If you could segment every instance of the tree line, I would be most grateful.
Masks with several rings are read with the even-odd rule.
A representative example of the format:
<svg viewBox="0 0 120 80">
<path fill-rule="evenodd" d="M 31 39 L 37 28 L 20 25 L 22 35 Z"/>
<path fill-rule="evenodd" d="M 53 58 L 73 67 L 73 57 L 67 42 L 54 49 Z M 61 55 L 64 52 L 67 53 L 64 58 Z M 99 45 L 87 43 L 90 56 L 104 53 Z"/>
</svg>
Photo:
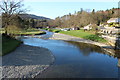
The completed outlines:
<svg viewBox="0 0 120 80">
<path fill-rule="evenodd" d="M 22 0 L 4 0 L 0 3 L 0 7 L 1 13 L 0 18 L 2 18 L 2 28 L 6 29 L 5 30 L 5 34 L 9 34 L 9 31 L 13 31 L 11 30 L 16 31 L 25 30 L 29 28 L 36 28 L 44 26 L 44 27 L 48 26 L 48 24 L 47 20 L 43 19 L 39 19 L 27 18 L 23 18 L 22 19 L 21 14 L 28 14 L 26 13 L 27 9 L 23 9 L 23 7 Z"/>
<path fill-rule="evenodd" d="M 94 8 L 91 12 L 84 10 L 81 8 L 81 10 L 77 12 L 76 12 L 73 14 L 69 13 L 68 15 L 63 15 L 65 16 L 55 18 L 55 20 L 50 22 L 53 24 L 51 25 L 54 25 L 58 27 L 83 27 L 89 24 L 93 24 L 93 27 L 100 25 L 102 23 L 104 23 L 105 24 L 108 19 L 112 18 L 116 18 L 120 17 L 120 13 L 119 15 L 120 11 L 120 8 L 113 8 L 108 10 L 108 9 L 104 11 L 103 10 L 97 11 L 96 12 Z"/>
<path fill-rule="evenodd" d="M 52 20 L 38 19 L 33 19 L 31 18 L 25 19 L 20 16 L 21 14 L 25 14 L 27 10 L 22 8 L 23 6 L 22 1 L 20 0 L 21 1 L 11 0 L 3 0 L 0 4 L 0 9 L 2 12 L 2 27 L 5 28 L 6 33 L 7 35 L 7 31 L 11 30 L 9 29 L 15 30 L 19 30 L 31 28 L 44 28 L 49 26 L 50 27 L 59 27 L 63 28 L 68 27 L 83 27 L 89 24 L 94 24 L 93 27 L 100 25 L 101 23 L 105 23 L 108 19 L 113 18 L 120 17 L 120 13 L 119 15 L 120 9 L 118 8 L 113 8 L 108 10 L 102 11 L 104 10 L 97 11 L 96 12 L 94 8 L 91 12 L 84 10 L 81 8 L 80 11 L 78 11 L 73 14 L 70 13 L 61 17 L 58 17 L 53 20 L 51 19 Z"/>
</svg>

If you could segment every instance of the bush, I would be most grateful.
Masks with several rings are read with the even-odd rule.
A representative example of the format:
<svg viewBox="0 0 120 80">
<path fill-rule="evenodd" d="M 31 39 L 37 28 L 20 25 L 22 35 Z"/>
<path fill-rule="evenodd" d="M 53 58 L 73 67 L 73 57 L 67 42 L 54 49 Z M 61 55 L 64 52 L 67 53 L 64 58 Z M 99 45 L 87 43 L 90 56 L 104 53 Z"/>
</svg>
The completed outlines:
<svg viewBox="0 0 120 80">
<path fill-rule="evenodd" d="M 7 32 L 7 33 L 14 34 L 15 33 L 19 33 L 17 32 L 21 31 L 21 28 L 18 27 L 13 25 L 10 25 L 6 28 Z"/>
<path fill-rule="evenodd" d="M 53 32 L 57 33 L 61 31 L 62 30 L 53 30 Z"/>
<path fill-rule="evenodd" d="M 0 28 L 0 34 L 1 34 L 5 33 L 5 29 L 4 28 Z"/>
<path fill-rule="evenodd" d="M 117 33 L 116 34 L 116 35 L 120 35 L 120 32 L 119 32 Z"/>
<path fill-rule="evenodd" d="M 106 42 L 106 40 L 102 38 L 97 35 L 88 35 L 90 36 L 86 36 L 83 38 L 87 39 L 98 42 Z"/>
<path fill-rule="evenodd" d="M 57 33 L 61 31 L 62 30 L 52 29 L 48 29 L 49 31 Z"/>
<path fill-rule="evenodd" d="M 109 25 L 113 25 L 115 23 L 111 22 L 113 23 L 109 23 Z"/>
</svg>

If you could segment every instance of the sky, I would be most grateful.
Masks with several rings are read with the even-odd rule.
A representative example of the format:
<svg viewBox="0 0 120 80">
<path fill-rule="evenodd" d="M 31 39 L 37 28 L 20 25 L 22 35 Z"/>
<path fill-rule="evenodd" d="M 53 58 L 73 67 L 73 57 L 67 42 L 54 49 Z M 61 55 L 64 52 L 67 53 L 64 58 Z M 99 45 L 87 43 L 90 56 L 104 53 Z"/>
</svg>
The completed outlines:
<svg viewBox="0 0 120 80">
<path fill-rule="evenodd" d="M 118 2 L 120 1 L 114 0 L 108 0 L 110 1 L 104 0 L 97 1 L 93 0 L 92 1 L 88 0 L 90 1 L 84 0 L 79 1 L 77 0 L 71 0 L 67 1 L 63 0 L 65 1 L 61 0 L 62 1 L 58 0 L 48 0 L 50 1 L 46 0 L 42 1 L 43 0 L 30 0 L 32 1 L 28 0 L 24 0 L 24 2 L 23 2 L 25 6 L 25 8 L 26 8 L 31 11 L 27 12 L 30 14 L 34 14 L 40 16 L 48 17 L 49 18 L 54 19 L 59 16 L 62 16 L 67 14 L 72 13 L 72 14 L 76 12 L 74 11 L 80 11 L 81 8 L 85 9 L 83 10 L 92 11 L 94 9 L 96 10 L 94 11 L 101 10 L 105 10 L 113 8 L 113 7 L 116 8 L 118 7 Z"/>
</svg>

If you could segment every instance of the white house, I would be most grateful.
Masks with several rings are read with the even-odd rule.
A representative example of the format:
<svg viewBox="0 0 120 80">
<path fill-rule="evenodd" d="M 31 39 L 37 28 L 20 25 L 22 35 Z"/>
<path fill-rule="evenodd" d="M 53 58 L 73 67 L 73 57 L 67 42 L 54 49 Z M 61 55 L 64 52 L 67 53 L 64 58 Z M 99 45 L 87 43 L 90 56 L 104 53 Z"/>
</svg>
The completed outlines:
<svg viewBox="0 0 120 80">
<path fill-rule="evenodd" d="M 112 18 L 108 20 L 107 23 L 111 23 L 114 22 L 112 23 L 120 22 L 120 18 Z"/>
<path fill-rule="evenodd" d="M 93 24 L 90 24 L 86 26 L 85 25 L 84 30 L 91 30 L 92 29 L 91 25 Z"/>
</svg>

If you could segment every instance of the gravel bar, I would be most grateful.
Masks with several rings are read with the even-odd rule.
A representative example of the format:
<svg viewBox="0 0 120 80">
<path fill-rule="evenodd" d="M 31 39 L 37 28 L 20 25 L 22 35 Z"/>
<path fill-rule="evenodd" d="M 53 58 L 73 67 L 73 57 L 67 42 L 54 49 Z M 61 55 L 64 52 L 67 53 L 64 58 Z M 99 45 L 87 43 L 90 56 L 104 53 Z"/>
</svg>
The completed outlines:
<svg viewBox="0 0 120 80">
<path fill-rule="evenodd" d="M 110 48 L 114 48 L 113 47 L 107 44 L 105 44 L 93 41 L 84 39 L 77 37 L 72 36 L 64 34 L 57 33 L 53 33 L 55 34 L 49 39 L 60 40 L 73 41 L 80 42 L 87 43 L 95 45 L 102 47 Z"/>
<path fill-rule="evenodd" d="M 51 51 L 48 50 L 48 49 L 40 47 L 36 47 L 25 45 L 22 44 L 21 46 L 16 49 L 16 50 L 9 54 L 2 57 L 1 56 L 0 58 L 2 58 L 2 66 L 0 66 L 0 69 L 2 69 L 2 78 L 33 78 L 37 75 L 41 73 L 46 69 L 53 63 L 55 58 L 54 57 L 51 52 Z"/>
<path fill-rule="evenodd" d="M 102 43 L 89 40 L 88 40 L 81 38 L 68 35 L 64 34 L 56 33 L 54 33 L 52 37 L 49 39 L 57 40 L 61 40 L 70 41 L 81 42 L 91 44 L 98 46 L 100 46 L 104 51 L 113 56 L 115 55 L 115 52 L 114 47 L 110 46 L 112 45 Z"/>
</svg>

